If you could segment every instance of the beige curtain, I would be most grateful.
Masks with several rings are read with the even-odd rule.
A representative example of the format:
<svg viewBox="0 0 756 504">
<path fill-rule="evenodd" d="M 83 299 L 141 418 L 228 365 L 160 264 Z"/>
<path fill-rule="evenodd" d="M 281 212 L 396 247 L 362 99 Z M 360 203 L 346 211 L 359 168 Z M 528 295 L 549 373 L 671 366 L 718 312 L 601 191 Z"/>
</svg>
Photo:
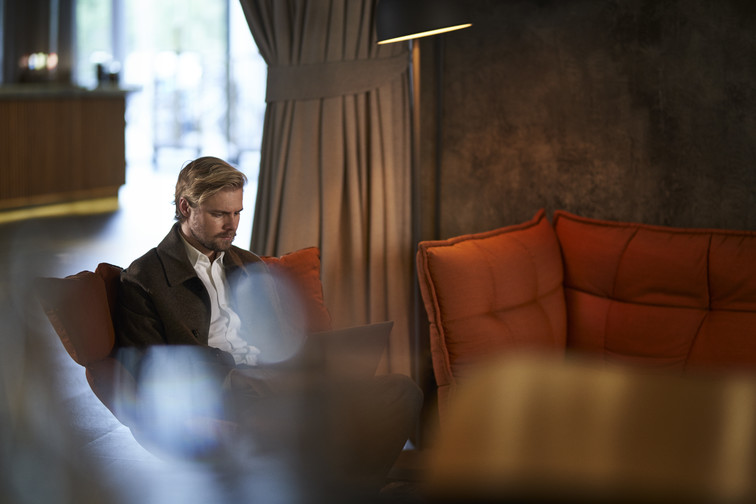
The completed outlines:
<svg viewBox="0 0 756 504">
<path fill-rule="evenodd" d="M 413 283 L 410 193 L 410 138 L 408 54 L 406 44 L 376 45 L 373 17 L 375 0 L 240 0 L 257 46 L 268 64 L 267 105 L 263 136 L 258 192 L 250 249 L 260 254 L 277 255 L 313 245 L 321 249 L 323 283 L 326 301 L 336 325 L 341 327 L 393 319 L 395 323 L 383 370 L 410 375 L 410 314 Z"/>
</svg>

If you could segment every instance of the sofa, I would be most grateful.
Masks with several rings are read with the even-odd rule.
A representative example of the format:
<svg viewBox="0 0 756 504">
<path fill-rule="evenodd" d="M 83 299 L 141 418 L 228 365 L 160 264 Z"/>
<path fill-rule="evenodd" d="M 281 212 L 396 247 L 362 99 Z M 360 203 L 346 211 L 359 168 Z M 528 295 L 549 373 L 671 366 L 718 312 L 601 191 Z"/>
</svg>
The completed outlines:
<svg viewBox="0 0 756 504">
<path fill-rule="evenodd" d="M 709 229 L 686 229 L 584 218 L 565 211 L 556 211 L 550 223 L 543 208 L 526 222 L 484 232 L 419 243 L 417 254 L 418 280 L 429 323 L 432 364 L 437 386 L 439 419 L 442 425 L 458 385 L 485 361 L 515 351 L 535 351 L 563 357 L 567 355 L 588 356 L 604 364 L 683 374 L 698 370 L 748 370 L 756 368 L 756 232 Z"/>
<path fill-rule="evenodd" d="M 756 502 L 756 271 L 756 232 L 676 228 L 584 218 L 564 211 L 556 211 L 550 223 L 542 209 L 529 221 L 493 230 L 418 244 L 417 258 L 419 285 L 429 320 L 432 363 L 437 383 L 439 424 L 429 449 L 426 490 L 432 502 L 723 503 Z"/>
<path fill-rule="evenodd" d="M 175 443 L 157 434 L 145 420 L 141 397 L 135 379 L 116 356 L 119 349 L 116 343 L 113 321 L 116 316 L 118 286 L 122 267 L 102 262 L 94 271 L 85 271 L 63 278 L 36 278 L 35 283 L 36 295 L 54 330 L 71 358 L 85 369 L 86 377 L 93 392 L 121 423 L 129 428 L 138 442 L 150 451 L 163 457 L 200 458 L 211 456 L 223 441 L 223 437 L 233 432 L 236 426 L 220 417 L 187 418 L 195 424 L 187 426 L 197 436 L 187 436 Z M 302 301 L 303 322 L 307 331 L 314 332 L 331 328 L 331 316 L 325 304 L 320 276 L 320 253 L 318 248 L 310 247 L 277 257 L 261 257 L 277 282 L 286 283 L 280 288 L 294 291 Z M 193 349 L 172 349 L 172 355 L 188 355 Z"/>
</svg>

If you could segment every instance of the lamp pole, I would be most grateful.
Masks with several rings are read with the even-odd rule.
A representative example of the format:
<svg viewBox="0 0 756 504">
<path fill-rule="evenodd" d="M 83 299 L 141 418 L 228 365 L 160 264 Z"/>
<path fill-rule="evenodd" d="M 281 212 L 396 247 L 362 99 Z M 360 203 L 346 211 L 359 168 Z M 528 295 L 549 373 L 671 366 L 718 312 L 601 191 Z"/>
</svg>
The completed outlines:
<svg viewBox="0 0 756 504">
<path fill-rule="evenodd" d="M 422 237 L 423 219 L 421 161 L 420 44 L 416 39 L 472 26 L 468 21 L 460 0 L 378 0 L 375 12 L 376 29 L 379 44 L 405 41 L 409 41 L 409 83 L 410 151 L 411 242 L 413 246 L 410 257 L 415 280 L 417 276 L 415 253 Z M 423 323 L 424 313 L 419 285 L 415 281 L 412 296 L 412 306 L 409 314 L 412 331 L 410 342 L 412 355 L 410 361 L 412 377 L 424 390 L 430 377 L 423 365 L 428 359 L 424 358 L 429 345 L 428 324 Z M 440 190 L 442 129 L 440 124 L 443 98 L 441 81 L 443 66 L 443 42 L 439 42 L 435 47 L 436 88 L 435 155 L 434 175 L 435 181 L 433 238 L 438 238 L 440 234 Z M 418 425 L 417 440 L 421 440 L 422 432 Z"/>
</svg>

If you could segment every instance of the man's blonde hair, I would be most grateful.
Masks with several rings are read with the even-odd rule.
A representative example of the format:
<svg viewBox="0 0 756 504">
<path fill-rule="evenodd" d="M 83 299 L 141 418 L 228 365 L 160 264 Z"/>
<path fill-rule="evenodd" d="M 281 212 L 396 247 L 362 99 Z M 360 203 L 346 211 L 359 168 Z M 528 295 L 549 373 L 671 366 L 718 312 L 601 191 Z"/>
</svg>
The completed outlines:
<svg viewBox="0 0 756 504">
<path fill-rule="evenodd" d="M 222 190 L 231 190 L 242 189 L 247 181 L 247 177 L 240 171 L 221 159 L 214 157 L 206 156 L 197 159 L 186 164 L 179 174 L 175 190 L 175 218 L 181 223 L 185 218 L 179 209 L 180 198 L 186 199 L 190 206 L 194 208 L 201 204 L 208 198 Z"/>
</svg>

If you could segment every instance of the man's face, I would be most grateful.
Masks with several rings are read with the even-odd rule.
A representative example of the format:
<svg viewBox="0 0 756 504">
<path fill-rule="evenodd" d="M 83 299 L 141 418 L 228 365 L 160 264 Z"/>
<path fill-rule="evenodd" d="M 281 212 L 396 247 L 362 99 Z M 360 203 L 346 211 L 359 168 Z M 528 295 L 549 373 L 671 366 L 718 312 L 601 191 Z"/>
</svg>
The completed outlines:
<svg viewBox="0 0 756 504">
<path fill-rule="evenodd" d="M 181 231 L 189 243 L 213 260 L 217 252 L 228 250 L 231 246 L 239 223 L 240 213 L 243 208 L 243 189 L 233 189 L 229 190 L 221 190 L 193 209 L 184 198 L 180 198 L 180 211 L 186 218 L 181 225 Z"/>
</svg>

